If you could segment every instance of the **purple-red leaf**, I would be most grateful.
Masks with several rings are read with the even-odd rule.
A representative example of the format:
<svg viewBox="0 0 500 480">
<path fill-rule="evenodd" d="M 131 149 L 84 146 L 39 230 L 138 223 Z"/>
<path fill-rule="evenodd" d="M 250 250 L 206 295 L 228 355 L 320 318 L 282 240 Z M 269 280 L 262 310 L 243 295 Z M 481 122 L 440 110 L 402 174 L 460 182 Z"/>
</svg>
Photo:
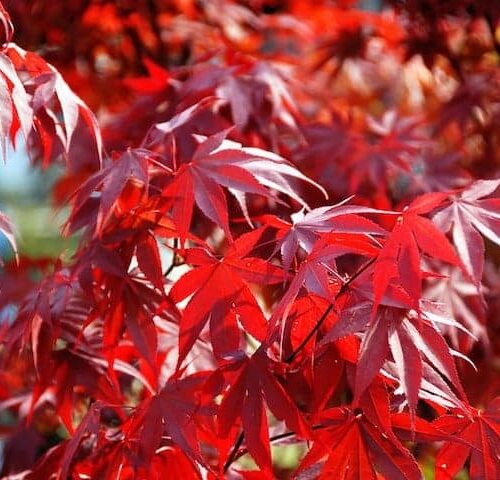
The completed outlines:
<svg viewBox="0 0 500 480">
<path fill-rule="evenodd" d="M 484 242 L 480 234 L 500 246 L 500 198 L 487 198 L 497 190 L 500 184 L 500 180 L 479 180 L 472 184 L 458 195 L 452 197 L 451 204 L 434 215 L 433 220 L 444 232 L 451 231 L 454 244 L 469 274 L 478 286 L 481 279 L 484 266 Z"/>
</svg>

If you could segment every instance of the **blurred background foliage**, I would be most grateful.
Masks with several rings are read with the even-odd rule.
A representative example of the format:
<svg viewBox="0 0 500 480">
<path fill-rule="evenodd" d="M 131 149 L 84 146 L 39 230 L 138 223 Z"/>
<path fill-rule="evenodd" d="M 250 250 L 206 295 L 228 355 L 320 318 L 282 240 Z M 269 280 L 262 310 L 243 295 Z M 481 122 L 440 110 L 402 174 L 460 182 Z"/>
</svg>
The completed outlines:
<svg viewBox="0 0 500 480">
<path fill-rule="evenodd" d="M 55 165 L 43 170 L 39 167 L 31 165 L 26 151 L 22 145 L 18 145 L 16 150 L 9 149 L 5 159 L 0 164 L 0 209 L 8 214 L 13 221 L 17 233 L 16 237 L 20 253 L 35 258 L 63 256 L 68 259 L 74 250 L 77 242 L 76 238 L 65 238 L 60 235 L 60 228 L 67 215 L 67 210 L 63 208 L 54 210 L 50 196 L 51 188 L 61 173 L 61 168 Z M 12 255 L 9 245 L 4 239 L 0 239 L 0 251 Z"/>
</svg>

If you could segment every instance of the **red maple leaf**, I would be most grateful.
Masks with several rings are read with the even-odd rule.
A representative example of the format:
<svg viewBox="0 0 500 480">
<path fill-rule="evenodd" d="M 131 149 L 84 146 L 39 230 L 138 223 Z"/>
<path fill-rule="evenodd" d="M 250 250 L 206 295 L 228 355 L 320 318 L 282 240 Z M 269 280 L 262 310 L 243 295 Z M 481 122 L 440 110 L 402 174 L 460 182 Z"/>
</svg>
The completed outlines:
<svg viewBox="0 0 500 480">
<path fill-rule="evenodd" d="M 278 155 L 258 148 L 244 147 L 239 143 L 226 139 L 230 131 L 226 130 L 209 137 L 199 137 L 200 142 L 190 162 L 182 165 L 174 173 L 173 181 L 163 190 L 163 196 L 168 199 L 172 207 L 172 216 L 182 235 L 186 234 L 191 223 L 194 203 L 198 206 L 205 216 L 221 227 L 229 238 L 231 237 L 226 199 L 222 187 L 226 187 L 236 199 L 249 223 L 245 195 L 249 193 L 258 194 L 267 197 L 275 197 L 274 190 L 284 194 L 305 206 L 305 202 L 290 185 L 290 180 L 301 180 L 314 185 L 322 191 L 322 187 L 306 177 L 283 158 Z"/>
<path fill-rule="evenodd" d="M 433 424 L 447 434 L 455 437 L 460 441 L 446 441 L 438 452 L 436 459 L 436 480 L 449 480 L 455 477 L 463 466 L 467 459 L 470 458 L 470 468 L 469 472 L 471 480 L 497 480 L 500 475 L 500 462 L 499 458 L 500 446 L 500 398 L 493 400 L 485 411 L 470 408 L 470 416 L 458 415 L 446 415 L 439 418 Z"/>
<path fill-rule="evenodd" d="M 268 339 L 278 334 L 277 327 L 279 325 L 284 328 L 290 308 L 301 289 L 329 300 L 333 299 L 341 289 L 343 283 L 349 284 L 350 280 L 344 282 L 336 267 L 336 259 L 347 254 L 356 254 L 375 258 L 379 251 L 370 238 L 353 234 L 332 234 L 328 242 L 321 239 L 316 243 L 306 260 L 302 262 L 287 290 L 274 310 L 271 319 L 271 327 L 268 334 Z"/>
<path fill-rule="evenodd" d="M 354 307 L 344 309 L 339 319 L 323 339 L 323 344 L 359 332 L 367 326 L 362 338 L 357 361 L 354 385 L 355 402 L 360 397 L 391 358 L 394 363 L 393 373 L 399 380 L 401 391 L 405 395 L 411 415 L 414 417 L 418 400 L 422 395 L 421 389 L 425 387 L 446 398 L 452 398 L 455 404 L 464 409 L 465 404 L 456 397 L 441 377 L 446 378 L 454 387 L 463 400 L 464 394 L 455 365 L 452 352 L 436 326 L 441 323 L 454 324 L 453 320 L 434 314 L 431 309 L 418 312 L 395 306 L 379 306 L 374 319 L 370 321 L 369 311 L 371 307 L 369 303 L 354 303 Z"/>
<path fill-rule="evenodd" d="M 26 51 L 11 43 L 5 52 L 0 53 L 0 71 L 10 83 L 12 105 L 17 113 L 16 122 L 12 121 L 11 140 L 15 144 L 15 134 L 20 126 L 26 140 L 28 140 L 30 132 L 35 126 L 43 150 L 44 162 L 46 166 L 60 146 L 67 155 L 77 134 L 77 129 L 81 121 L 86 125 L 91 135 L 91 140 L 94 144 L 95 152 L 100 161 L 102 152 L 102 142 L 100 130 L 95 116 L 87 106 L 71 89 L 57 70 L 35 53 Z M 22 82 L 18 75 L 18 71 L 24 73 Z M 80 160 L 82 165 L 88 160 Z M 60 142 L 58 147 L 53 140 Z M 29 72 L 28 79 L 23 78 Z M 74 166 L 81 165 L 75 161 Z M 62 123 L 58 117 L 62 117 Z"/>
<path fill-rule="evenodd" d="M 380 304 L 381 300 L 389 285 L 393 284 L 401 286 L 415 303 L 418 309 L 418 302 L 421 297 L 422 285 L 421 252 L 431 257 L 456 266 L 462 265 L 454 249 L 442 231 L 437 228 L 432 221 L 422 216 L 440 206 L 447 197 L 447 193 L 429 193 L 417 197 L 397 218 L 393 229 L 387 239 L 375 263 L 373 278 L 374 296 L 374 308 Z"/>
<path fill-rule="evenodd" d="M 381 213 L 382 211 L 366 207 L 354 205 L 344 205 L 351 199 L 346 199 L 338 204 L 331 206 L 320 207 L 309 211 L 302 210 L 291 215 L 291 224 L 272 216 L 263 217 L 265 223 L 279 229 L 278 234 L 280 250 L 285 269 L 289 269 L 297 252 L 300 248 L 309 254 L 317 240 L 321 237 L 326 237 L 328 233 L 337 234 L 352 234 L 349 238 L 354 239 L 354 234 L 365 235 L 386 235 L 386 231 L 375 223 L 359 214 Z"/>
<path fill-rule="evenodd" d="M 316 418 L 317 423 L 313 436 L 313 446 L 302 461 L 296 475 L 297 480 L 309 478 L 309 473 L 314 473 L 314 478 L 323 479 L 337 478 L 347 480 L 367 479 L 376 480 L 380 471 L 387 480 L 398 480 L 402 478 L 420 480 L 422 476 L 417 464 L 411 455 L 396 437 L 391 427 L 388 399 L 384 387 L 374 386 L 363 397 L 360 408 L 338 407 L 326 410 Z"/>
<path fill-rule="evenodd" d="M 202 455 L 199 443 L 197 431 L 198 430 L 197 417 L 205 415 L 213 415 L 213 410 L 206 405 L 201 408 L 200 401 L 201 388 L 207 379 L 207 373 L 199 372 L 195 374 L 181 378 L 174 376 L 169 379 L 159 393 L 145 400 L 134 412 L 129 422 L 124 429 L 124 435 L 131 448 L 139 449 L 143 462 L 150 462 L 158 448 L 164 443 L 163 438 L 166 434 L 190 459 L 202 464 L 206 463 Z"/>
<path fill-rule="evenodd" d="M 433 218 L 434 222 L 445 232 L 451 231 L 454 244 L 469 274 L 478 286 L 481 279 L 484 266 L 484 242 L 480 234 L 500 246 L 500 198 L 482 198 L 491 196 L 498 188 L 500 184 L 500 180 L 483 180 L 475 182 L 458 194 L 451 197 L 451 204 L 435 214 Z"/>
<path fill-rule="evenodd" d="M 246 257 L 246 249 L 241 247 L 245 239 L 240 237 L 222 259 L 217 259 L 210 251 L 202 249 L 190 249 L 186 251 L 185 262 L 197 267 L 183 275 L 174 285 L 170 293 L 171 298 L 177 303 L 192 295 L 183 312 L 180 326 L 178 367 L 180 366 L 206 324 L 210 324 L 210 337 L 215 354 L 219 356 L 238 350 L 240 346 L 239 322 L 247 332 L 261 341 L 267 332 L 267 323 L 254 296 L 247 283 L 274 284 L 282 282 L 286 276 L 281 269 L 261 259 L 253 257 Z"/>
<path fill-rule="evenodd" d="M 118 207 L 118 200 L 129 182 L 134 182 L 139 185 L 142 190 L 146 191 L 149 183 L 149 174 L 148 169 L 149 161 L 154 158 L 154 154 L 144 149 L 129 149 L 112 160 L 107 165 L 91 177 L 75 192 L 72 212 L 66 226 L 66 231 L 71 231 L 76 228 L 72 225 L 84 211 L 95 223 L 95 232 L 99 235 L 103 232 L 104 226 L 109 217 Z M 90 215 L 85 211 L 91 207 L 92 214 L 94 210 L 95 194 L 98 190 L 100 194 L 98 202 L 97 219 L 94 215 Z"/>
<path fill-rule="evenodd" d="M 97 244 L 86 253 L 93 256 L 90 265 L 84 261 L 81 265 L 82 270 L 81 275 L 83 279 L 87 274 L 90 278 L 90 287 L 94 305 L 88 316 L 85 326 L 89 326 L 92 322 L 101 319 L 103 323 L 103 347 L 111 361 L 115 358 L 112 347 L 116 347 L 125 327 L 139 352 L 150 364 L 154 366 L 157 349 L 157 334 L 153 318 L 164 298 L 164 291 L 159 291 L 135 271 L 128 272 L 126 263 L 119 253 L 110 248 Z M 107 285 L 107 290 L 103 291 L 96 286 L 102 283 Z M 129 264 L 131 259 L 129 255 Z"/>
<path fill-rule="evenodd" d="M 253 355 L 249 357 L 241 352 L 231 360 L 226 361 L 215 375 L 223 375 L 225 381 L 229 386 L 223 397 L 217 413 L 217 421 L 221 436 L 227 437 L 241 421 L 247 449 L 261 469 L 267 476 L 271 477 L 271 455 L 269 441 L 268 422 L 263 400 L 277 419 L 284 421 L 286 425 L 300 437 L 309 437 L 309 428 L 292 400 L 272 372 L 273 367 L 280 367 L 265 354 L 265 350 L 262 346 Z"/>
</svg>

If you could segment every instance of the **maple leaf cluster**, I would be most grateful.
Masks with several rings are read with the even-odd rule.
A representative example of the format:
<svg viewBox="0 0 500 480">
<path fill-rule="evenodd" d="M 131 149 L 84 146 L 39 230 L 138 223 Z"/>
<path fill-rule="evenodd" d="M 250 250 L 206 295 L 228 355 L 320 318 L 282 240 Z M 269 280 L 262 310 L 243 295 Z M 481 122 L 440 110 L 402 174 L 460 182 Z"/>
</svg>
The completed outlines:
<svg viewBox="0 0 500 480">
<path fill-rule="evenodd" d="M 134 479 L 421 479 L 428 468 L 441 480 L 466 472 L 471 480 L 500 479 L 500 40 L 500 8 L 490 1 L 391 1 L 378 12 L 359 9 L 355 0 L 330 1 L 282 0 L 170 0 L 108 1 L 4 0 L 0 7 L 0 145 L 3 157 L 23 141 L 34 166 L 61 165 L 63 172 L 53 189 L 54 205 L 70 207 L 60 235 L 78 235 L 79 245 L 71 257 L 33 259 L 21 254 L 2 259 L 0 281 L 0 416 L 4 441 L 2 479 Z M 15 230 L 8 218 L 0 212 L 0 231 L 15 252 Z M 292 453 L 292 464 L 283 461 L 275 446 Z"/>
</svg>

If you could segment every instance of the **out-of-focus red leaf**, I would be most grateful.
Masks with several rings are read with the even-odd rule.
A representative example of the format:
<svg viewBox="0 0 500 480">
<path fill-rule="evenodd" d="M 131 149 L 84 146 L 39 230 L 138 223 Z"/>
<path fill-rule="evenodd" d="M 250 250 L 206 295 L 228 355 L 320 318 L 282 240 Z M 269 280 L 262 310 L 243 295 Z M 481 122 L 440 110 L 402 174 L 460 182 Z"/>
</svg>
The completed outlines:
<svg viewBox="0 0 500 480">
<path fill-rule="evenodd" d="M 10 16 L 4 7 L 0 2 L 0 21 L 2 24 L 4 30 L 3 35 L 0 39 L 2 44 L 10 42 L 14 31 L 14 28 Z"/>
<path fill-rule="evenodd" d="M 14 252 L 17 252 L 16 243 L 15 244 L 14 234 L 11 222 L 7 216 L 0 211 L 0 233 L 4 235 L 11 246 Z M 0 257 L 0 263 L 2 260 Z"/>
</svg>

